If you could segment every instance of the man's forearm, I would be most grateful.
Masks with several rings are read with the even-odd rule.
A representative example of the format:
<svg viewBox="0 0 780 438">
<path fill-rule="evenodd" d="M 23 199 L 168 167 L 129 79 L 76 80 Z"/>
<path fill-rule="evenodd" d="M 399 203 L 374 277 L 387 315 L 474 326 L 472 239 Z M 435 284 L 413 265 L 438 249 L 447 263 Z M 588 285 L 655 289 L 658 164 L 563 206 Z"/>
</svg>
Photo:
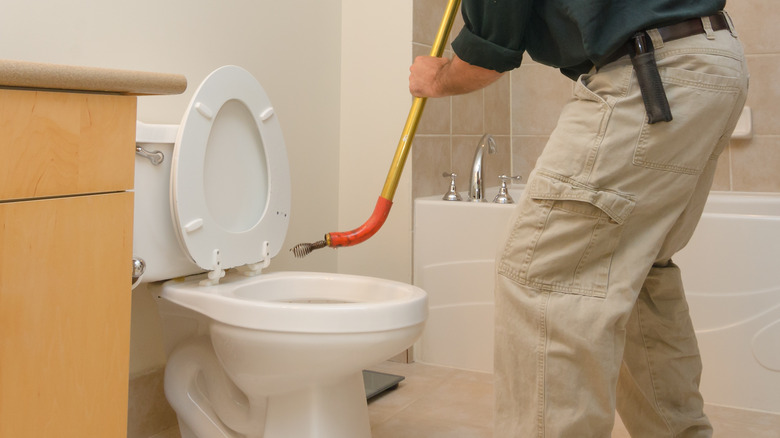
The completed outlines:
<svg viewBox="0 0 780 438">
<path fill-rule="evenodd" d="M 445 58 L 425 57 L 417 57 L 410 70 L 410 91 L 414 96 L 423 97 L 442 97 L 468 93 L 486 87 L 500 78 L 503 74 L 496 71 L 469 64 L 455 56 L 450 60 Z"/>
</svg>

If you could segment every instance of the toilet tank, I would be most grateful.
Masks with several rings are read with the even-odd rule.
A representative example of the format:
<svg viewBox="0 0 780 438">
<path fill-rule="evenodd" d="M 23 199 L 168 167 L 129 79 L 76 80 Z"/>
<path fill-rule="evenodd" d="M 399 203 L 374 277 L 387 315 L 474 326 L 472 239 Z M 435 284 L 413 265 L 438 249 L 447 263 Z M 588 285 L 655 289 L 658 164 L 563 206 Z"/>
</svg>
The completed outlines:
<svg viewBox="0 0 780 438">
<path fill-rule="evenodd" d="M 199 273 L 204 271 L 194 263 L 179 243 L 171 212 L 170 189 L 171 167 L 174 144 L 179 125 L 155 125 L 138 122 L 136 128 L 136 145 L 143 150 L 136 153 L 135 165 L 133 252 L 134 257 L 143 259 L 146 264 L 146 269 L 141 279 L 143 283 L 170 279 Z M 151 157 L 159 156 L 157 152 L 161 153 L 163 158 L 159 164 L 154 164 Z"/>
</svg>

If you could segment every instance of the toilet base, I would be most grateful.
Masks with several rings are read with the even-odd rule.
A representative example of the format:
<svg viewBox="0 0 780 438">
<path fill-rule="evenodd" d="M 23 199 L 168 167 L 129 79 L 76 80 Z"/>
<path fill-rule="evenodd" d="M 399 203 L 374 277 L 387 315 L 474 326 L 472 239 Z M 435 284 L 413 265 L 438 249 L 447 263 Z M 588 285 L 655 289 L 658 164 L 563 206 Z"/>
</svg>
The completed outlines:
<svg viewBox="0 0 780 438">
<path fill-rule="evenodd" d="M 362 373 L 359 371 L 332 385 L 314 387 L 290 393 L 274 395 L 268 398 L 268 402 L 264 438 L 287 438 L 291 437 L 312 438 L 371 438 L 368 412 Z"/>
<path fill-rule="evenodd" d="M 358 371 L 329 384 L 318 385 L 291 392 L 278 393 L 256 400 L 249 399 L 232 382 L 224 372 L 208 337 L 200 336 L 183 343 L 170 355 L 166 369 L 165 386 L 166 396 L 177 414 L 181 438 L 210 438 L 215 436 L 257 438 L 371 438 L 367 403 L 362 371 Z"/>
</svg>

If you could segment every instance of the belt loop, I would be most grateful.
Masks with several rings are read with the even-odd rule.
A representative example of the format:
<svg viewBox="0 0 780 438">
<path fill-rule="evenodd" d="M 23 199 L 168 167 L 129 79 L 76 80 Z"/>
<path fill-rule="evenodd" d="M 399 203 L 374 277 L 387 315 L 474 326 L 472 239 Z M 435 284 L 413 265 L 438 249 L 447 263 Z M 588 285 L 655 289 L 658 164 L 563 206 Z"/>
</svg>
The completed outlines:
<svg viewBox="0 0 780 438">
<path fill-rule="evenodd" d="M 729 29 L 733 37 L 737 38 L 738 34 L 731 18 L 727 11 L 724 10 L 719 12 L 726 20 L 727 23 L 729 27 Z"/>
<path fill-rule="evenodd" d="M 653 28 L 646 31 L 647 34 L 651 39 L 654 49 L 659 49 L 664 46 L 664 42 L 662 37 L 657 29 Z"/>
<path fill-rule="evenodd" d="M 701 17 L 702 24 L 708 40 L 714 40 L 715 36 L 710 19 L 708 16 L 704 16 L 706 17 Z"/>
</svg>

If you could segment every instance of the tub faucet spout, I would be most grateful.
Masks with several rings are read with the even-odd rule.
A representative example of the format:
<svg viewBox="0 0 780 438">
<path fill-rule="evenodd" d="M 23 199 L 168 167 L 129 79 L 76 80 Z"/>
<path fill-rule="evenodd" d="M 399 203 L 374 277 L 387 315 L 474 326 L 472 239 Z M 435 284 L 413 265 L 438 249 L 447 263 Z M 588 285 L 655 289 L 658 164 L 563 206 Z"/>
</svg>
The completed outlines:
<svg viewBox="0 0 780 438">
<path fill-rule="evenodd" d="M 473 202 L 485 202 L 483 179 L 483 171 L 484 167 L 483 162 L 486 148 L 489 154 L 495 153 L 496 149 L 495 142 L 490 134 L 485 134 L 479 141 L 474 157 L 472 165 L 472 169 L 470 179 L 469 200 Z"/>
</svg>

